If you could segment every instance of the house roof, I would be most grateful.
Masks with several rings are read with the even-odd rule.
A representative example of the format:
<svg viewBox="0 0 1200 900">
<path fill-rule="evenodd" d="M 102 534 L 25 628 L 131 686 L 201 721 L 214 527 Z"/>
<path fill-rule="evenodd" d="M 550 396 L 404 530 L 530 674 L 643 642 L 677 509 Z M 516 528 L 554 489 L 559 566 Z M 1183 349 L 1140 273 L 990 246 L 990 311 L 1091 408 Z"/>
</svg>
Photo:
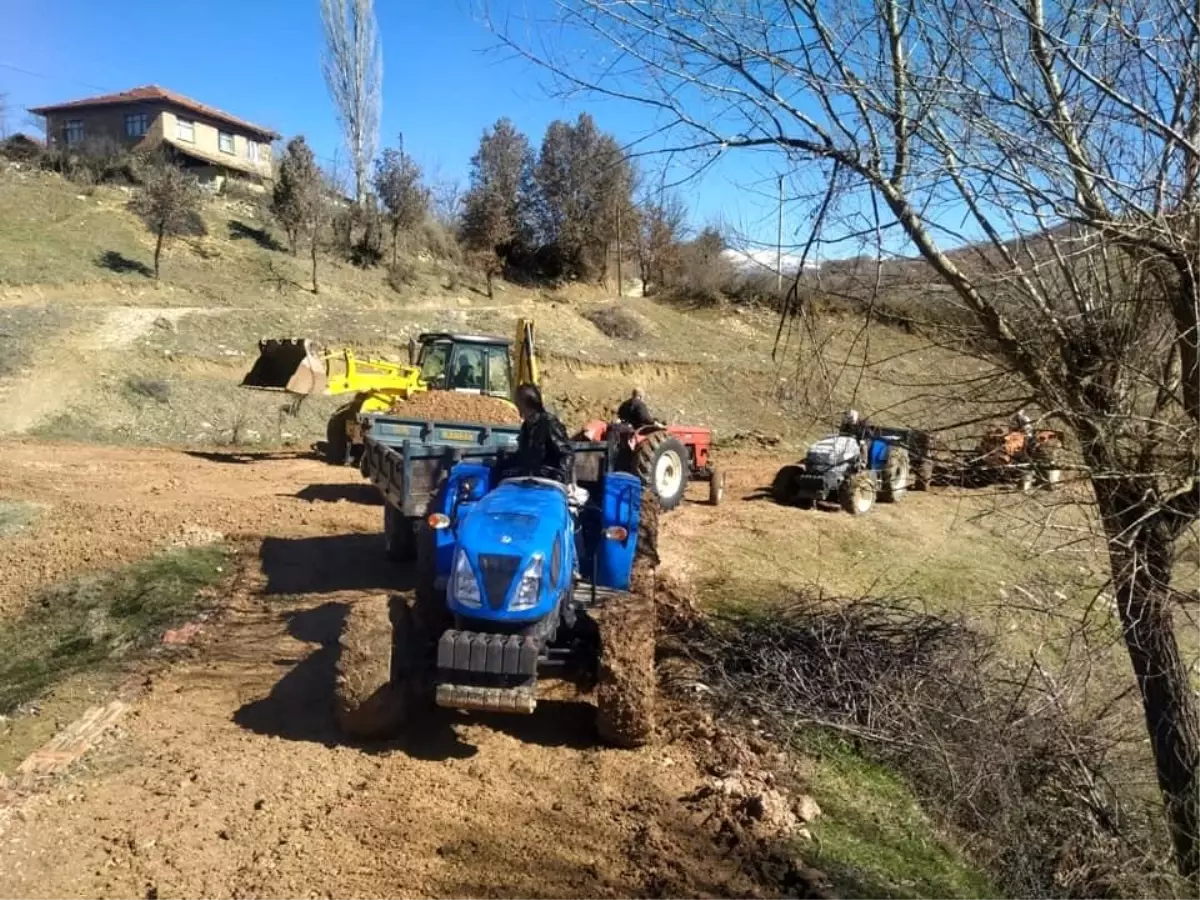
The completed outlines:
<svg viewBox="0 0 1200 900">
<path fill-rule="evenodd" d="M 95 96 L 31 109 L 32 113 L 40 115 L 69 110 L 147 101 L 162 101 L 232 126 L 270 140 L 280 139 L 281 135 L 273 130 L 244 120 L 180 94 L 157 85 L 147 85 L 116 93 Z"/>
</svg>

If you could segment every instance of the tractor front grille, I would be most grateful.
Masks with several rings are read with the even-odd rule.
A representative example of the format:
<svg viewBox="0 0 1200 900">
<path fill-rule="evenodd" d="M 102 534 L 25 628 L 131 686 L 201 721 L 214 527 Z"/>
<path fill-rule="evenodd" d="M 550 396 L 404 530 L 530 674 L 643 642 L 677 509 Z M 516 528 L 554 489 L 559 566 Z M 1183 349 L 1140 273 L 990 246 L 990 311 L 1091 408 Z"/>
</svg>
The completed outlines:
<svg viewBox="0 0 1200 900">
<path fill-rule="evenodd" d="M 519 567 L 521 560 L 520 556 L 500 554 L 480 554 L 478 558 L 487 602 L 490 608 L 497 611 L 504 608 L 506 596 Z"/>
</svg>

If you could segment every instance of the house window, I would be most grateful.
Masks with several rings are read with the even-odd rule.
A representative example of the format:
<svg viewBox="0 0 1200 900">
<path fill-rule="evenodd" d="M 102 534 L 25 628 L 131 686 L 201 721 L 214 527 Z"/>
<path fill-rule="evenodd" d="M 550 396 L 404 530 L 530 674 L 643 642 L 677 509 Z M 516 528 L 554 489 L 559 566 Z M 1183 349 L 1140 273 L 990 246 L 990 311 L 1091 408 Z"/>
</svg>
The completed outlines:
<svg viewBox="0 0 1200 900">
<path fill-rule="evenodd" d="M 247 140 L 247 158 L 252 162 L 259 162 L 259 147 L 258 143 L 252 140 Z"/>
<path fill-rule="evenodd" d="M 82 120 L 68 120 L 65 124 L 65 138 L 68 145 L 80 143 L 84 137 L 84 124 Z"/>
<path fill-rule="evenodd" d="M 234 154 L 234 137 L 231 133 L 219 132 L 219 147 L 220 151 L 229 154 Z"/>
<path fill-rule="evenodd" d="M 134 138 L 144 136 L 148 130 L 148 115 L 144 113 L 127 114 L 125 118 L 125 124 L 126 136 Z"/>
<path fill-rule="evenodd" d="M 179 140 L 190 143 L 195 143 L 195 126 L 193 121 L 180 118 L 177 121 L 177 136 Z"/>
</svg>

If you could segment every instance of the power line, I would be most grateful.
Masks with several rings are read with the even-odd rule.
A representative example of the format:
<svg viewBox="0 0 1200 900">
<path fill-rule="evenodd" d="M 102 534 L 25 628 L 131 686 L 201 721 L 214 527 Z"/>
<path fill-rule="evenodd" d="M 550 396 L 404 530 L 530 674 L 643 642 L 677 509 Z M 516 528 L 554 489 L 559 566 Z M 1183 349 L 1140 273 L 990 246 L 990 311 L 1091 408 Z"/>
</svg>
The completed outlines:
<svg viewBox="0 0 1200 900">
<path fill-rule="evenodd" d="M 109 91 L 109 87 L 99 85 L 66 76 L 49 74 L 28 69 L 8 63 L 0 62 L 0 68 L 6 69 L 27 75 L 54 81 L 59 81 L 67 83 L 77 84 L 94 90 Z"/>
</svg>

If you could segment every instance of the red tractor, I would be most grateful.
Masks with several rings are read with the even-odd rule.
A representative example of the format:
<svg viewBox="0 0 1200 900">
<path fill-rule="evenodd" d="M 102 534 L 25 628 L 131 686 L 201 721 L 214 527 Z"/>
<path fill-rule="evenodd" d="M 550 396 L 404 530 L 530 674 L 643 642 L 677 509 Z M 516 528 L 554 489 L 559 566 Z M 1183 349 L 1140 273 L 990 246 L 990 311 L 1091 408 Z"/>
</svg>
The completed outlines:
<svg viewBox="0 0 1200 900">
<path fill-rule="evenodd" d="M 588 422 L 577 436 L 578 440 L 615 442 L 617 446 L 617 468 L 639 476 L 644 484 L 652 488 L 663 511 L 674 509 L 682 502 L 689 478 L 709 481 L 709 504 L 719 505 L 724 493 L 723 474 L 712 465 L 711 456 L 713 433 L 707 427 L 651 425 L 638 428 L 620 422 L 608 423 L 596 420 Z"/>
</svg>

